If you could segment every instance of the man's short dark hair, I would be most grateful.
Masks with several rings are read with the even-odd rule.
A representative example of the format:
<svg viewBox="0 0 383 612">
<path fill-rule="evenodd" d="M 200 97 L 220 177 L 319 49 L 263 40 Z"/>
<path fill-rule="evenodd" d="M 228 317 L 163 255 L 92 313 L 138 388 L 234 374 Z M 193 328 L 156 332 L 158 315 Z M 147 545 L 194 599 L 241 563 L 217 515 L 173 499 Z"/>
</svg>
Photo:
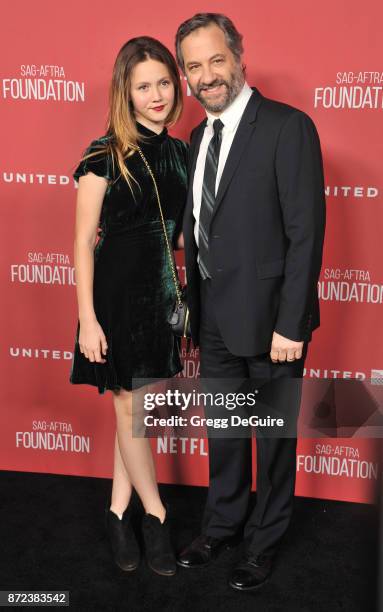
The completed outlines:
<svg viewBox="0 0 383 612">
<path fill-rule="evenodd" d="M 225 36 L 227 45 L 235 57 L 239 62 L 243 51 L 242 36 L 237 30 L 232 21 L 225 15 L 218 13 L 198 13 L 191 18 L 183 22 L 178 28 L 175 41 L 177 62 L 184 72 L 184 63 L 181 51 L 181 41 L 192 32 L 202 27 L 206 27 L 212 24 L 217 25 L 223 32 Z"/>
</svg>

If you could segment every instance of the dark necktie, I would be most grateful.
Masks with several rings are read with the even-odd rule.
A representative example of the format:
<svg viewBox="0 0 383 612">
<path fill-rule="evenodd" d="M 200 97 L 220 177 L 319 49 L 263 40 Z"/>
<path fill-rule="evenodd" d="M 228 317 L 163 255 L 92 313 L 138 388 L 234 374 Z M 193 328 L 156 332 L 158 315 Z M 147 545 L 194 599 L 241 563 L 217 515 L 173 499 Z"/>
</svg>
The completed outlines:
<svg viewBox="0 0 383 612">
<path fill-rule="evenodd" d="M 209 249 L 209 231 L 211 219 L 215 202 L 215 187 L 219 156 L 222 137 L 222 129 L 224 125 L 220 119 L 216 119 L 213 123 L 214 134 L 210 141 L 207 152 L 204 172 L 199 223 L 199 266 L 201 275 L 203 279 L 211 276 L 210 272 Z"/>
</svg>

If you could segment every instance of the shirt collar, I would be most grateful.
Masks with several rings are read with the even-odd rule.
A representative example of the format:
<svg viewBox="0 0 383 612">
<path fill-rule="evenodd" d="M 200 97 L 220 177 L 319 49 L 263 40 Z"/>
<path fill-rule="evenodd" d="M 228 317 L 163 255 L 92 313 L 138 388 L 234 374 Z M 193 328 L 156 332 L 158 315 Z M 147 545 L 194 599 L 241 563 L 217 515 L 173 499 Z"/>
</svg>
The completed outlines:
<svg viewBox="0 0 383 612">
<path fill-rule="evenodd" d="M 214 120 L 218 118 L 221 120 L 224 125 L 225 131 L 231 131 L 236 128 L 241 118 L 249 99 L 253 92 L 247 82 L 245 82 L 243 88 L 227 109 L 220 114 L 219 118 L 206 111 L 207 119 L 207 127 L 212 128 Z"/>
</svg>

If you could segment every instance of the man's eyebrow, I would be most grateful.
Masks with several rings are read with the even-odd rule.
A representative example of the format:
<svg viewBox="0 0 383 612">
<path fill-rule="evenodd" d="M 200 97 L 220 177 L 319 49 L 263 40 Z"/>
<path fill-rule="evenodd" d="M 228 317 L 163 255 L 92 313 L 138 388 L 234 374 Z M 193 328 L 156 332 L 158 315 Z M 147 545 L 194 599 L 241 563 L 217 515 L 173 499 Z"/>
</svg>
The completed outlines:
<svg viewBox="0 0 383 612">
<path fill-rule="evenodd" d="M 211 61 L 220 57 L 224 58 L 226 54 L 222 53 L 218 53 L 210 57 L 208 61 Z M 195 61 L 191 60 L 193 61 L 187 62 L 186 66 L 195 65 L 201 64 L 200 63 L 200 62 L 196 60 Z"/>
</svg>

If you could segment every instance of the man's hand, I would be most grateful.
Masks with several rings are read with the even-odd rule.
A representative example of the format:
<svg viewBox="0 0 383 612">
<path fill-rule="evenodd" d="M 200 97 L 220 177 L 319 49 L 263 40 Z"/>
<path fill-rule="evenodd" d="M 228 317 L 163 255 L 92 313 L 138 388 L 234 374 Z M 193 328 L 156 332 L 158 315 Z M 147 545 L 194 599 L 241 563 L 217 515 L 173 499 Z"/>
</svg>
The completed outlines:
<svg viewBox="0 0 383 612">
<path fill-rule="evenodd" d="M 293 361 L 301 358 L 304 343 L 303 341 L 297 342 L 289 339 L 281 335 L 276 332 L 273 333 L 272 344 L 270 354 L 271 360 L 275 363 L 289 361 L 287 362 Z"/>
<path fill-rule="evenodd" d="M 184 239 L 183 232 L 181 232 L 178 238 L 177 243 L 177 249 L 184 249 Z"/>
</svg>

